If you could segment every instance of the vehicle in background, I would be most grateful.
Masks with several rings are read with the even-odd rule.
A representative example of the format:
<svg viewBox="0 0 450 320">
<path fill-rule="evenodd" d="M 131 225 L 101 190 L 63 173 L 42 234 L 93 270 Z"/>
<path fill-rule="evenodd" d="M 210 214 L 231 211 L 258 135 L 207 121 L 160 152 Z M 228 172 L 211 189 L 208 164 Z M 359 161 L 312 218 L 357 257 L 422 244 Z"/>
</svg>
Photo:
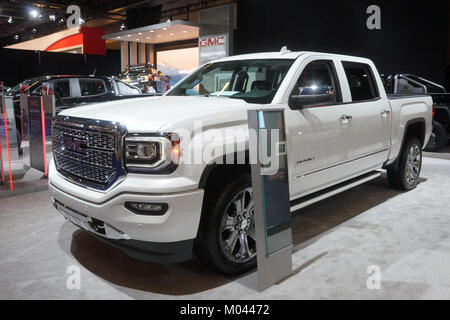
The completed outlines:
<svg viewBox="0 0 450 320">
<path fill-rule="evenodd" d="M 49 170 L 49 189 L 55 207 L 70 221 L 112 245 L 120 248 L 133 257 L 163 263 L 181 262 L 192 258 L 193 254 L 223 274 L 240 274 L 256 266 L 256 248 L 252 181 L 249 159 L 248 111 L 262 108 L 283 108 L 285 115 L 288 164 L 287 176 L 273 175 L 271 179 L 288 179 L 290 195 L 286 200 L 292 212 L 380 176 L 383 168 L 387 169 L 387 177 L 393 187 L 409 191 L 419 184 L 422 161 L 422 147 L 428 143 L 432 130 L 432 100 L 430 96 L 387 95 L 375 65 L 369 59 L 329 54 L 306 52 L 291 52 L 284 48 L 281 52 L 252 54 L 229 57 L 203 65 L 161 97 L 101 104 L 65 110 L 53 120 L 53 156 Z"/>
<path fill-rule="evenodd" d="M 14 110 L 18 136 L 18 142 L 22 140 L 21 124 L 22 118 L 20 106 L 20 93 L 23 92 L 32 95 L 42 95 L 42 84 L 47 83 L 49 88 L 55 96 L 56 114 L 65 109 L 87 104 L 92 103 L 109 101 L 137 97 L 144 97 L 150 95 L 143 95 L 140 89 L 130 85 L 112 77 L 92 76 L 54 75 L 51 76 L 46 76 L 38 77 L 26 80 L 6 91 L 6 95 L 10 96 L 14 96 Z"/>
<path fill-rule="evenodd" d="M 137 87 L 144 92 L 145 87 L 145 83 L 149 82 L 149 74 L 152 74 L 152 65 L 147 63 L 148 64 L 144 64 L 132 65 L 130 66 L 117 77 L 118 79 L 131 85 Z"/>
<path fill-rule="evenodd" d="M 409 74 L 399 74 L 395 75 L 383 76 L 383 81 L 388 94 L 396 94 L 421 95 L 425 94 L 429 95 L 433 98 L 434 108 L 433 132 L 429 144 L 425 147 L 425 151 L 429 151 L 431 152 L 438 151 L 446 146 L 448 143 L 450 131 L 450 95 L 443 86 L 440 85 L 423 78 Z"/>
</svg>

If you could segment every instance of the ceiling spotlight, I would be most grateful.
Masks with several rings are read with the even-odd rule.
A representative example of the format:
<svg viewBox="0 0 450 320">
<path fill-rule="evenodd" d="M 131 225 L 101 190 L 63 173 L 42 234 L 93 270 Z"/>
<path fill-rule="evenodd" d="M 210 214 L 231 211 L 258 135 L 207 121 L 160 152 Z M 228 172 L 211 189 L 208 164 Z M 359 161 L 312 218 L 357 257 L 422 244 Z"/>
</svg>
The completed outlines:
<svg viewBox="0 0 450 320">
<path fill-rule="evenodd" d="M 120 30 L 124 30 L 125 28 L 125 24 L 123 24 L 120 26 Z"/>
<path fill-rule="evenodd" d="M 140 41 L 140 39 L 136 39 L 136 41 Z"/>
<path fill-rule="evenodd" d="M 140 32 L 137 34 L 142 35 L 142 33 Z"/>
<path fill-rule="evenodd" d="M 175 33 L 170 33 L 171 36 L 175 35 L 173 34 Z"/>
<path fill-rule="evenodd" d="M 85 20 L 83 18 L 79 18 L 79 23 L 80 25 L 85 23 Z"/>
<path fill-rule="evenodd" d="M 147 37 L 148 41 L 150 38 L 151 37 Z"/>
<path fill-rule="evenodd" d="M 64 23 L 65 20 L 62 18 L 61 17 L 58 21 L 59 25 L 60 24 Z"/>
<path fill-rule="evenodd" d="M 183 33 L 187 33 L 187 31 L 185 30 L 183 30 Z"/>
<path fill-rule="evenodd" d="M 118 36 L 117 39 L 120 39 L 122 37 Z"/>
<path fill-rule="evenodd" d="M 36 33 L 37 31 L 34 27 L 32 30 L 32 33 Z"/>
<path fill-rule="evenodd" d="M 157 35 L 158 38 L 163 37 L 161 35 Z"/>
<path fill-rule="evenodd" d="M 19 40 L 19 34 L 18 36 L 17 34 L 13 36 L 15 40 Z"/>
<path fill-rule="evenodd" d="M 164 27 L 163 30 L 167 30 L 168 29 Z"/>
<path fill-rule="evenodd" d="M 131 37 L 131 35 L 127 35 L 127 37 Z"/>
<path fill-rule="evenodd" d="M 31 9 L 29 13 L 32 18 L 34 18 L 38 17 L 39 13 L 36 9 Z"/>
<path fill-rule="evenodd" d="M 14 22 L 12 17 L 10 16 L 8 19 L 8 23 L 12 24 Z"/>
<path fill-rule="evenodd" d="M 154 33 L 154 30 L 150 30 L 151 33 Z"/>
<path fill-rule="evenodd" d="M 54 14 L 50 14 L 52 15 L 49 15 L 49 19 L 52 21 L 55 21 L 56 20 L 56 16 Z"/>
</svg>

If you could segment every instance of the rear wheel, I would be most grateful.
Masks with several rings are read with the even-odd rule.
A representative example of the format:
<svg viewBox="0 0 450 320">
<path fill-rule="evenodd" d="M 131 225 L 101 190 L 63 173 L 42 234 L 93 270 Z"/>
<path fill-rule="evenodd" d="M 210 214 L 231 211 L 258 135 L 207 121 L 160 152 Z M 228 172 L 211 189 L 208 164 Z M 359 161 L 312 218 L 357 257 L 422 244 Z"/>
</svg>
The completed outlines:
<svg viewBox="0 0 450 320">
<path fill-rule="evenodd" d="M 201 260 L 221 273 L 229 275 L 235 275 L 243 273 L 255 267 L 256 265 L 256 246 L 254 216 L 253 192 L 251 184 L 251 178 L 248 173 L 230 180 L 219 192 L 207 196 L 198 236 L 196 240 L 195 250 L 197 255 Z"/>
<path fill-rule="evenodd" d="M 430 152 L 434 152 L 438 151 L 446 146 L 448 142 L 448 137 L 446 128 L 440 123 L 435 121 L 433 124 L 433 128 L 431 137 L 429 142 L 424 150 Z"/>
<path fill-rule="evenodd" d="M 388 167 L 387 170 L 388 180 L 392 187 L 402 190 L 411 190 L 415 188 L 419 180 L 422 163 L 422 145 L 417 137 L 409 139 L 401 152 L 401 153 L 397 162 Z"/>
</svg>

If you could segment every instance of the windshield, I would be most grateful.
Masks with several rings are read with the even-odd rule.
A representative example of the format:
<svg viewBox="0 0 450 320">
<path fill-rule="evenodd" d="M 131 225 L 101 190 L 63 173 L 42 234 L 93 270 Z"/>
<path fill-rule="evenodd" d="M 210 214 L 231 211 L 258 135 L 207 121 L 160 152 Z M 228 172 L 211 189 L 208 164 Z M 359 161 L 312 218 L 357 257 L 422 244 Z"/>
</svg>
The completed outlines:
<svg viewBox="0 0 450 320">
<path fill-rule="evenodd" d="M 167 95 L 170 96 L 193 96 L 197 95 L 206 96 L 214 96 L 238 99 L 242 99 L 249 103 L 267 104 L 271 103 L 280 85 L 295 60 L 290 59 L 257 59 L 253 60 L 242 60 L 219 62 L 206 65 L 197 71 L 173 88 Z"/>
</svg>

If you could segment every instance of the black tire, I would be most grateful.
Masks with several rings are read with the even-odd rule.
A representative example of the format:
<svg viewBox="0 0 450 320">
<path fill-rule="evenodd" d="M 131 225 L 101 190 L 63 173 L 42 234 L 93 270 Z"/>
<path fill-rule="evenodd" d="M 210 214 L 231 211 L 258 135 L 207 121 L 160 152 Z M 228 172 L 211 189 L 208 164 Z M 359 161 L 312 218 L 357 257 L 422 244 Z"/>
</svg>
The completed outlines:
<svg viewBox="0 0 450 320">
<path fill-rule="evenodd" d="M 256 242 L 254 243 L 255 247 L 251 255 L 247 256 L 248 261 L 240 262 L 232 261 L 224 252 L 221 245 L 223 234 L 221 231 L 221 225 L 223 217 L 227 214 L 226 210 L 231 207 L 228 205 L 241 193 L 251 189 L 251 174 L 243 174 L 230 180 L 217 192 L 207 195 L 204 203 L 201 221 L 197 238 L 195 242 L 195 252 L 197 257 L 210 267 L 223 274 L 228 275 L 238 275 L 246 272 L 252 269 L 256 266 Z M 254 231 L 254 221 L 252 217 L 252 225 Z"/>
<path fill-rule="evenodd" d="M 429 142 L 425 148 L 424 150 L 430 152 L 434 152 L 438 151 L 446 146 L 448 142 L 448 137 L 446 128 L 440 123 L 435 121 L 433 123 L 433 130 L 432 135 Z"/>
<path fill-rule="evenodd" d="M 394 188 L 401 190 L 411 190 L 416 187 L 420 177 L 421 168 L 422 164 L 422 145 L 419 139 L 415 137 L 408 140 L 405 144 L 396 162 L 387 168 L 387 175 L 390 185 Z M 409 170 L 413 170 L 413 173 L 410 177 Z M 414 156 L 416 151 L 418 152 L 417 157 Z M 414 163 L 414 166 L 409 164 Z M 416 163 L 415 159 L 419 162 Z M 411 158 L 414 158 L 412 161 Z"/>
</svg>

